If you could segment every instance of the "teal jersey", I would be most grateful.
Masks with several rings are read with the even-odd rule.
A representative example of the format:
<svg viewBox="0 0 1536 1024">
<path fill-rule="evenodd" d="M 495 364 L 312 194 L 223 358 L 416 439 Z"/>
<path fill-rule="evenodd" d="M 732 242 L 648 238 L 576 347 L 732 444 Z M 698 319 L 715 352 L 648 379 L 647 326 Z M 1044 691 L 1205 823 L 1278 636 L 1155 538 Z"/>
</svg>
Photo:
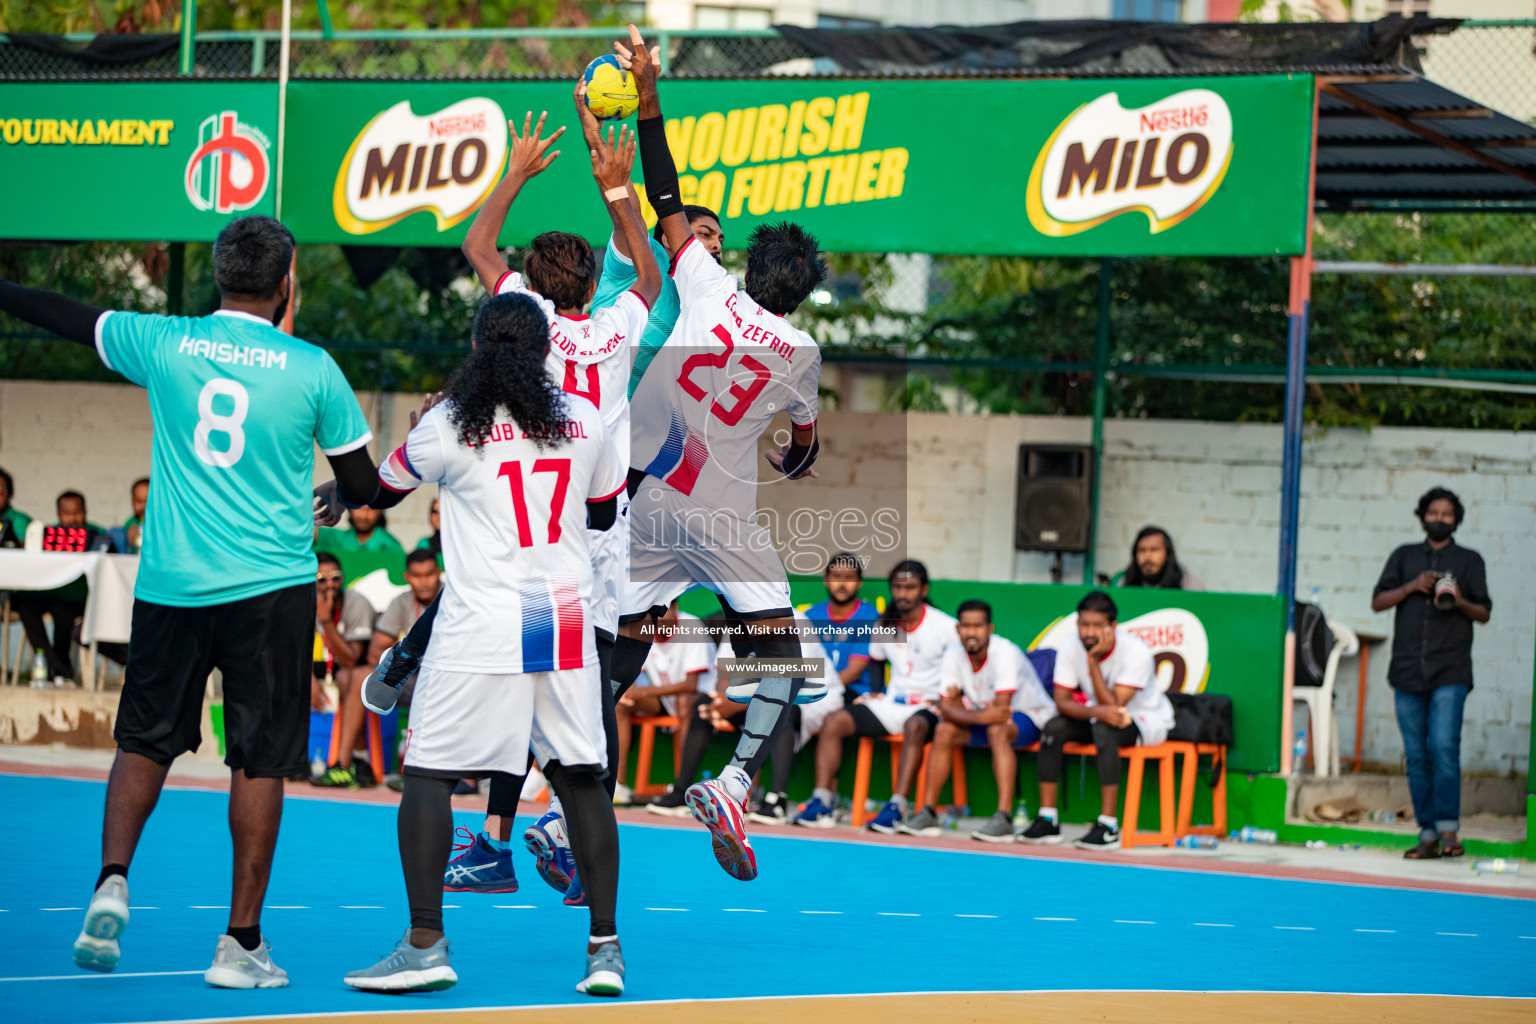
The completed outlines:
<svg viewBox="0 0 1536 1024">
<path fill-rule="evenodd" d="M 106 312 L 96 324 L 96 346 L 105 365 L 148 390 L 154 427 L 149 494 L 135 595 L 146 602 L 182 607 L 223 604 L 314 580 L 312 489 L 315 443 L 329 456 L 361 448 L 373 438 L 352 389 L 328 352 L 285 334 L 257 316 L 222 309 L 209 317 L 189 318 Z"/>
<path fill-rule="evenodd" d="M 675 284 L 666 272 L 671 262 L 664 248 L 653 239 L 649 239 L 651 251 L 662 274 L 662 288 L 649 313 L 646 327 L 632 354 L 632 368 L 627 391 L 632 397 L 646 369 L 674 329 L 680 310 L 680 302 Z M 637 282 L 634 263 L 619 252 L 611 237 L 605 253 L 601 276 L 590 307 L 594 312 L 612 305 Z"/>
</svg>

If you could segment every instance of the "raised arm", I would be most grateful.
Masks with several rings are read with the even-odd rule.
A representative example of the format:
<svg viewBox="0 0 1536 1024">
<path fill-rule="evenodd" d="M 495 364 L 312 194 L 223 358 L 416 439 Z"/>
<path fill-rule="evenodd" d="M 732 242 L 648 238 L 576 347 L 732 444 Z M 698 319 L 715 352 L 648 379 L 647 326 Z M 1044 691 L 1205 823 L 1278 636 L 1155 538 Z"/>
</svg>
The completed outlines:
<svg viewBox="0 0 1536 1024">
<path fill-rule="evenodd" d="M 647 48 L 639 29 L 631 23 L 629 27 L 632 49 L 615 42 L 618 59 L 634 76 L 639 99 L 637 128 L 644 180 L 649 200 L 658 217 L 669 251 L 676 254 L 692 234 L 683 207 L 677 170 L 667 143 L 657 84 L 660 67 L 659 48 Z"/>
<path fill-rule="evenodd" d="M 526 113 L 522 136 L 517 133 L 514 121 L 507 122 L 511 140 L 507 173 L 482 206 L 467 233 L 461 249 L 488 292 L 494 292 L 498 282 L 509 270 L 501 254 L 498 239 L 512 204 L 525 184 L 542 172 L 560 155 L 560 150 L 544 155 L 565 130 L 564 125 L 546 139 L 541 139 L 547 113 L 541 113 L 536 126 L 532 124 L 532 111 Z"/>
<path fill-rule="evenodd" d="M 635 265 L 636 281 L 633 289 L 650 309 L 661 291 L 660 269 L 650 255 L 643 221 L 630 184 L 630 179 L 635 153 L 635 138 L 622 126 L 615 141 L 611 127 L 605 140 L 599 130 L 591 133 L 595 140 L 590 150 L 594 178 L 604 198 L 615 227 L 616 236 L 621 237 L 628 252 L 641 255 L 631 257 Z M 577 89 L 577 103 L 586 130 L 588 120 L 595 130 L 596 124 L 585 104 L 585 86 L 582 82 Z"/>
<path fill-rule="evenodd" d="M 8 281 L 0 280 L 0 310 L 28 323 L 52 332 L 67 340 L 95 348 L 95 325 L 105 311 L 57 293 L 20 286 Z"/>
</svg>

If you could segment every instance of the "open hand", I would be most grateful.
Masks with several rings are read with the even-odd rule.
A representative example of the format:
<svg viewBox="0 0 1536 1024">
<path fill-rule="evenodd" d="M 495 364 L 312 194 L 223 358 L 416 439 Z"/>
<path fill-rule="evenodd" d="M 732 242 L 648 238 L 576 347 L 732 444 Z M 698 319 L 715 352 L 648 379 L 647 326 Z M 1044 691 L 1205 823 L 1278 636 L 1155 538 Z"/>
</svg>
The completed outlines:
<svg viewBox="0 0 1536 1024">
<path fill-rule="evenodd" d="M 635 136 L 626 126 L 621 126 L 615 143 L 614 129 L 609 127 L 606 141 L 599 132 L 595 145 L 590 150 L 593 174 L 600 187 L 606 190 L 625 187 L 630 183 L 636 149 Z M 584 84 L 582 90 L 584 96 Z"/>
<path fill-rule="evenodd" d="M 639 29 L 632 23 L 629 27 L 631 47 L 625 47 L 622 43 L 614 42 L 614 48 L 620 64 L 634 76 L 638 93 L 643 97 L 649 92 L 654 94 L 660 70 L 660 46 L 648 50 Z"/>
<path fill-rule="evenodd" d="M 414 429 L 423 417 L 437 404 L 443 399 L 442 392 L 426 395 L 419 413 L 413 409 L 409 414 L 409 427 Z"/>
<path fill-rule="evenodd" d="M 550 146 L 566 131 L 563 125 L 547 138 L 541 138 L 548 112 L 541 113 L 536 126 L 532 121 L 532 114 L 530 110 L 526 115 L 521 136 L 517 131 L 515 122 L 509 120 L 508 126 L 511 137 L 511 149 L 508 155 L 507 174 L 520 176 L 525 181 L 543 172 L 560 154 L 559 150 L 545 155 Z"/>
</svg>

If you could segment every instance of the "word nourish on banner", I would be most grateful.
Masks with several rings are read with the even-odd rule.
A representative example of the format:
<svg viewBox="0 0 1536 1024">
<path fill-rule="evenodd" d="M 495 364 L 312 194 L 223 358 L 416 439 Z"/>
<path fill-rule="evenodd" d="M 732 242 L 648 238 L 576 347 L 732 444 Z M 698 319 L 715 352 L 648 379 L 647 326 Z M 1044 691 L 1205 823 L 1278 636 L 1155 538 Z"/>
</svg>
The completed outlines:
<svg viewBox="0 0 1536 1024">
<path fill-rule="evenodd" d="M 167 146 L 175 122 L 169 119 L 141 120 L 134 119 L 94 120 L 90 119 L 9 118 L 0 120 L 0 136 L 7 144 L 54 145 Z"/>
<path fill-rule="evenodd" d="M 677 168 L 683 201 L 715 209 L 728 219 L 747 213 L 758 216 L 802 209 L 895 198 L 902 194 L 909 157 L 907 148 L 860 149 L 869 102 L 868 91 L 670 119 L 666 123 L 667 138 Z"/>
</svg>

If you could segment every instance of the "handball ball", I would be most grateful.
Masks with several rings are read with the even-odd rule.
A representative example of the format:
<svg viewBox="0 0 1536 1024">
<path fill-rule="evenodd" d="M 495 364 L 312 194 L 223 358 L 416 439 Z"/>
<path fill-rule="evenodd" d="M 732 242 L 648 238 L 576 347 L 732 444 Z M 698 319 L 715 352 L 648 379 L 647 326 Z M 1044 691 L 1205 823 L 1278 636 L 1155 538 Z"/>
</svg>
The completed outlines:
<svg viewBox="0 0 1536 1024">
<path fill-rule="evenodd" d="M 598 121 L 622 120 L 635 112 L 638 106 L 638 94 L 635 82 L 632 76 L 613 55 L 605 55 L 593 60 L 584 71 L 583 78 L 586 84 L 586 104 Z"/>
</svg>

